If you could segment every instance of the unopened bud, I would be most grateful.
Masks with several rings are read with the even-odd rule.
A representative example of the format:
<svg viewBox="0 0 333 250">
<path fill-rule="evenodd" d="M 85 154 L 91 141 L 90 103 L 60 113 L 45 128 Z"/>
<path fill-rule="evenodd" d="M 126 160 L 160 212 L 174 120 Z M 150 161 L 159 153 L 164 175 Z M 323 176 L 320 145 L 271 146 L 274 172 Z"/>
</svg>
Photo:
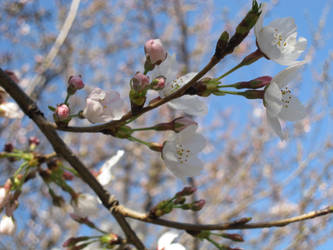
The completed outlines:
<svg viewBox="0 0 333 250">
<path fill-rule="evenodd" d="M 221 35 L 216 45 L 215 55 L 217 58 L 221 58 L 224 51 L 227 46 L 229 39 L 229 33 L 226 31 L 224 31 Z"/>
<path fill-rule="evenodd" d="M 29 145 L 33 144 L 38 145 L 40 144 L 40 141 L 37 137 L 33 136 L 29 138 Z"/>
<path fill-rule="evenodd" d="M 131 88 L 135 90 L 134 91 L 139 92 L 143 92 L 148 89 L 149 83 L 150 81 L 149 76 L 147 76 L 140 72 L 137 72 L 134 76 L 131 81 Z"/>
<path fill-rule="evenodd" d="M 202 199 L 197 201 L 196 201 L 192 203 L 192 208 L 190 208 L 194 211 L 198 211 L 201 210 L 204 206 L 206 202 L 204 202 L 206 201 Z"/>
<path fill-rule="evenodd" d="M 183 188 L 184 189 L 174 195 L 177 197 L 182 196 L 186 196 L 191 195 L 197 191 L 197 188 L 191 186 L 187 186 Z"/>
<path fill-rule="evenodd" d="M 184 204 L 186 200 L 186 198 L 182 196 L 177 197 L 174 201 L 174 204 Z"/>
<path fill-rule="evenodd" d="M 240 89 L 246 88 L 250 89 L 254 89 L 261 88 L 266 86 L 271 83 L 272 77 L 270 76 L 263 76 L 252 80 L 244 82 L 240 82 L 235 84 L 235 88 Z"/>
<path fill-rule="evenodd" d="M 67 171 L 66 171 L 64 172 L 63 173 L 63 178 L 66 180 L 70 181 L 74 179 L 74 175 L 71 173 Z"/>
<path fill-rule="evenodd" d="M 70 117 L 70 111 L 69 107 L 65 104 L 60 104 L 62 105 L 58 105 L 55 111 L 54 115 L 55 121 L 67 121 Z"/>
<path fill-rule="evenodd" d="M 247 98 L 248 99 L 263 99 L 264 97 L 264 90 L 249 90 L 245 91 L 239 94 Z"/>
<path fill-rule="evenodd" d="M 116 132 L 114 134 L 115 137 L 122 138 L 126 138 L 130 137 L 133 132 L 133 130 L 128 126 L 122 126 L 118 128 L 117 128 Z"/>
<path fill-rule="evenodd" d="M 183 130 L 188 127 L 193 125 L 197 125 L 197 123 L 192 119 L 190 117 L 184 116 L 185 117 L 180 117 L 173 120 L 172 122 L 173 126 L 173 130 L 177 133 Z"/>
<path fill-rule="evenodd" d="M 14 147 L 12 143 L 6 143 L 4 146 L 4 151 L 9 153 L 13 151 L 14 149 Z"/>
<path fill-rule="evenodd" d="M 150 88 L 154 90 L 161 90 L 165 87 L 166 83 L 166 78 L 162 76 L 155 78 L 152 82 Z"/>
<path fill-rule="evenodd" d="M 84 83 L 83 83 L 81 75 L 77 75 L 79 76 L 70 76 L 68 80 L 68 90 L 69 94 L 73 94 L 78 90 L 84 88 Z"/>
<path fill-rule="evenodd" d="M 244 241 L 243 237 L 239 234 L 232 234 L 226 233 L 222 233 L 221 236 L 228 239 L 239 242 L 243 242 Z"/>
<path fill-rule="evenodd" d="M 158 65 L 162 63 L 167 57 L 167 52 L 166 52 L 160 39 L 151 39 L 146 42 L 144 46 L 144 50 L 148 61 L 149 60 L 154 66 L 154 64 Z"/>
<path fill-rule="evenodd" d="M 101 243 L 106 244 L 108 244 L 110 246 L 117 245 L 115 244 L 119 244 L 121 243 L 121 239 L 117 234 L 109 233 L 111 234 L 103 235 L 100 239 Z"/>
</svg>

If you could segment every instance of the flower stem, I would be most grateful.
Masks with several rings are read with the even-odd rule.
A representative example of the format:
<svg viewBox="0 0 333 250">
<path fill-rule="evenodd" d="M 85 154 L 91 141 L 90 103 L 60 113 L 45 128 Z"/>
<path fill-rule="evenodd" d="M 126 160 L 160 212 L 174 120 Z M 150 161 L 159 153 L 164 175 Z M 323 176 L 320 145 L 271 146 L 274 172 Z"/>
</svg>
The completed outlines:
<svg viewBox="0 0 333 250">
<path fill-rule="evenodd" d="M 244 63 L 242 62 L 240 63 L 233 68 L 229 70 L 229 71 L 217 78 L 216 79 L 216 80 L 220 80 L 226 76 L 230 74 L 236 70 L 240 68 L 246 64 L 242 64 Z"/>
<path fill-rule="evenodd" d="M 155 130 L 155 126 L 151 126 L 153 127 L 138 128 L 135 128 L 131 130 L 133 131 L 142 131 Z"/>
<path fill-rule="evenodd" d="M 132 136 L 130 136 L 127 138 L 131 141 L 134 141 L 145 145 L 150 148 L 151 144 L 151 143 L 144 141 Z"/>
<path fill-rule="evenodd" d="M 69 95 L 68 91 L 65 99 L 64 104 L 68 105 L 68 101 L 71 95 L 70 93 Z"/>
</svg>

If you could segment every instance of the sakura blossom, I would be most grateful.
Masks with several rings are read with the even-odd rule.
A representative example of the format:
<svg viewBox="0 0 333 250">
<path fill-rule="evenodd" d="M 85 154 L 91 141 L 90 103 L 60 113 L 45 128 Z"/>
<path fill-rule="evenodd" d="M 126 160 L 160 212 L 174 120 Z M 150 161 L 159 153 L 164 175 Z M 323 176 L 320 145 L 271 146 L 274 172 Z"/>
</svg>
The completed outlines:
<svg viewBox="0 0 333 250">
<path fill-rule="evenodd" d="M 15 231 L 16 229 L 16 225 L 12 216 L 3 215 L 3 216 L 0 222 L 0 234 L 12 235 Z"/>
<path fill-rule="evenodd" d="M 160 39 L 152 39 L 150 40 L 149 40 L 145 43 L 144 50 L 147 58 L 149 58 L 152 64 L 159 64 L 163 62 L 167 57 L 167 52 L 166 52 Z"/>
<path fill-rule="evenodd" d="M 162 157 L 168 169 L 176 176 L 184 180 L 188 177 L 198 176 L 203 168 L 203 163 L 197 156 L 198 153 L 202 151 L 206 144 L 206 140 L 203 136 L 196 132 L 197 128 L 197 125 L 191 125 L 178 133 L 173 135 L 164 143 L 162 151 Z"/>
<path fill-rule="evenodd" d="M 92 195 L 87 193 L 84 193 L 79 195 L 76 202 L 75 201 L 73 206 L 75 215 L 81 217 L 87 217 L 92 216 L 98 214 L 99 208 L 98 210 L 99 201 L 96 197 Z"/>
<path fill-rule="evenodd" d="M 306 110 L 305 108 L 298 99 L 298 98 L 291 94 L 291 90 L 286 85 L 295 78 L 297 74 L 299 69 L 305 64 L 304 60 L 303 62 L 299 62 L 289 67 L 282 71 L 274 77 L 269 85 L 265 91 L 264 96 L 264 104 L 266 108 L 267 119 L 269 124 L 278 136 L 283 140 L 286 136 L 282 132 L 281 126 L 279 120 L 280 119 L 288 121 L 297 121 L 303 119 L 306 115 Z"/>
<path fill-rule="evenodd" d="M 177 64 L 175 55 L 172 55 L 167 58 L 165 62 L 155 68 L 152 72 L 152 80 L 162 76 L 165 78 L 166 85 L 163 89 L 159 91 L 159 95 L 163 98 L 175 92 L 182 87 L 192 79 L 197 73 L 193 72 L 187 74 L 181 77 L 177 78 Z M 202 97 L 189 95 L 185 95 L 181 97 L 168 102 L 168 105 L 172 108 L 190 115 L 199 116 L 203 116 L 207 114 L 208 110 L 207 106 L 205 102 Z"/>
<path fill-rule="evenodd" d="M 263 26 L 263 20 L 265 15 L 267 11 L 267 5 L 263 4 L 262 12 L 254 28 L 258 46 L 262 53 L 270 59 L 282 65 L 291 65 L 295 63 L 299 57 L 304 51 L 307 45 L 307 41 L 304 37 L 300 37 L 297 41 L 297 28 L 293 18 L 292 17 L 280 18 L 273 21 L 267 26 Z"/>
<path fill-rule="evenodd" d="M 95 88 L 90 94 L 87 99 L 85 108 L 83 112 L 83 116 L 87 118 L 91 123 L 100 123 L 107 122 L 111 120 L 115 120 L 120 119 L 123 114 L 122 110 L 123 106 L 123 102 L 118 92 L 112 90 L 108 91 L 105 91 L 99 88 Z"/>
</svg>

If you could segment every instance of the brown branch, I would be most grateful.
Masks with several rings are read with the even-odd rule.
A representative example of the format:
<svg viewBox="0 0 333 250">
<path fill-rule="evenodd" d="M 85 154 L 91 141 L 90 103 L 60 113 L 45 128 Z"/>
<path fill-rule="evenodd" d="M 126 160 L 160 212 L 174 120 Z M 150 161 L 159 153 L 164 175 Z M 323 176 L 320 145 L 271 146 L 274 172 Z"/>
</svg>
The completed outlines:
<svg viewBox="0 0 333 250">
<path fill-rule="evenodd" d="M 130 227 L 123 215 L 122 215 L 112 208 L 118 205 L 118 201 L 108 193 L 84 165 L 80 160 L 70 149 L 64 142 L 57 133 L 54 127 L 46 120 L 36 104 L 26 93 L 21 90 L 19 86 L 6 75 L 0 67 L 0 84 L 6 91 L 18 104 L 25 114 L 29 116 L 36 124 L 51 144 L 55 152 L 69 162 L 72 167 L 79 173 L 81 177 L 99 197 L 105 207 L 109 209 L 119 224 L 126 235 L 128 241 L 134 244 L 139 249 L 145 249 L 143 244 L 132 229 Z"/>
<path fill-rule="evenodd" d="M 246 223 L 247 222 L 246 218 L 239 220 L 231 222 L 216 224 L 198 224 L 184 223 L 167 220 L 158 218 L 159 219 L 155 219 L 149 218 L 147 214 L 139 213 L 135 211 L 130 210 L 122 206 L 118 206 L 117 210 L 126 217 L 158 225 L 179 229 L 186 230 L 194 231 L 209 230 L 222 230 L 245 229 L 253 229 L 275 227 L 282 227 L 292 223 L 311 219 L 333 213 L 333 206 L 330 206 L 324 209 L 314 211 L 297 216 L 279 220 L 268 222 Z"/>
</svg>

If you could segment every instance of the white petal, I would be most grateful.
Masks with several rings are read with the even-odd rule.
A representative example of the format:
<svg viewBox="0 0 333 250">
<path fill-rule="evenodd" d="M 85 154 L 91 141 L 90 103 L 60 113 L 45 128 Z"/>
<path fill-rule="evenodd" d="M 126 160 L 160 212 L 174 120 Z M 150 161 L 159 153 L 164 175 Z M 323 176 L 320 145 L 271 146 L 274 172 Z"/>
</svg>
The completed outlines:
<svg viewBox="0 0 333 250">
<path fill-rule="evenodd" d="M 263 27 L 263 19 L 266 14 L 267 10 L 267 5 L 268 4 L 264 3 L 263 2 L 261 10 L 261 14 L 258 19 L 255 25 L 254 30 L 255 34 L 258 40 L 259 33 Z"/>
<path fill-rule="evenodd" d="M 118 163 L 118 162 L 122 157 L 124 154 L 124 150 L 118 150 L 116 155 L 115 155 L 105 162 L 102 166 L 100 170 L 101 170 L 101 173 L 96 177 L 97 179 L 101 184 L 101 185 L 105 186 L 111 183 L 113 176 L 111 171 L 113 166 Z"/>
<path fill-rule="evenodd" d="M 274 131 L 280 138 L 282 140 L 286 139 L 285 138 L 285 136 L 282 132 L 281 126 L 279 121 L 277 117 L 275 117 L 271 116 L 268 112 L 266 112 L 267 118 L 268 123 L 270 126 Z"/>
<path fill-rule="evenodd" d="M 171 81 L 176 79 L 178 71 L 176 59 L 176 55 L 174 54 L 170 55 L 168 55 L 166 60 L 159 65 L 155 66 L 154 70 L 150 72 L 151 79 L 154 79 L 160 76 L 164 76 L 165 77 L 167 82 Z"/>
<path fill-rule="evenodd" d="M 77 201 L 77 204 L 74 204 L 73 208 L 76 215 L 82 217 L 87 217 L 98 214 L 99 211 L 98 206 L 99 202 L 97 198 L 94 196 L 87 193 L 83 194 L 80 194 Z"/>
<path fill-rule="evenodd" d="M 207 114 L 208 112 L 208 108 L 205 102 L 201 100 L 201 98 L 197 96 L 196 96 L 185 95 L 169 102 L 168 101 L 168 105 L 172 108 L 183 112 L 190 115 L 199 116 L 203 116 Z"/>
<path fill-rule="evenodd" d="M 294 19 L 291 17 L 287 17 L 283 18 L 280 18 L 276 19 L 267 26 L 278 29 L 281 34 L 283 37 L 287 37 L 296 32 L 297 28 Z"/>
<path fill-rule="evenodd" d="M 178 237 L 178 234 L 170 231 L 165 233 L 159 238 L 157 245 L 157 249 L 159 250 L 163 250 L 162 249 L 167 247 L 172 243 L 174 239 Z"/>
<path fill-rule="evenodd" d="M 265 91 L 264 96 L 264 101 L 267 111 L 268 112 L 269 112 L 271 116 L 275 116 L 279 114 L 282 108 L 282 100 L 281 102 L 282 96 L 281 91 L 277 84 L 272 80 L 272 81 L 269 85 Z"/>
<path fill-rule="evenodd" d="M 298 98 L 293 95 L 286 93 L 282 98 L 289 101 L 289 103 L 283 105 L 281 112 L 278 115 L 278 117 L 284 120 L 293 121 L 297 121 L 303 119 L 306 115 L 306 110 L 302 103 L 300 102 Z"/>
<path fill-rule="evenodd" d="M 278 85 L 280 89 L 284 87 L 289 83 L 295 79 L 298 74 L 298 71 L 303 67 L 305 63 L 308 63 L 305 61 L 300 61 L 290 66 L 279 73 L 272 79 L 272 82 L 274 82 Z"/>
</svg>

